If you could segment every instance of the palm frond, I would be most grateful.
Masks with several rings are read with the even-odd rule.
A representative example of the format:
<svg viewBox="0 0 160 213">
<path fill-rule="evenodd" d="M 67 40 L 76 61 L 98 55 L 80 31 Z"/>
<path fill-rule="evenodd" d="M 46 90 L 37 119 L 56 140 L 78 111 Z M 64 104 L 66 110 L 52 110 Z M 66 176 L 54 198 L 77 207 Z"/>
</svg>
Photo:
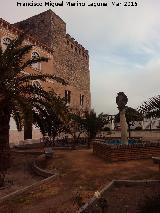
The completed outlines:
<svg viewBox="0 0 160 213">
<path fill-rule="evenodd" d="M 145 117 L 149 118 L 150 117 L 160 117 L 160 97 L 158 94 L 158 96 L 150 98 L 149 100 L 144 102 L 138 109 L 141 113 L 145 115 Z"/>
<path fill-rule="evenodd" d="M 40 57 L 38 58 L 34 58 L 30 59 L 23 63 L 21 67 L 19 68 L 22 70 L 23 70 L 28 67 L 32 65 L 33 64 L 40 62 L 48 62 L 48 58 L 44 57 Z"/>
<path fill-rule="evenodd" d="M 17 128 L 18 131 L 22 131 L 23 125 L 23 120 L 21 115 L 20 112 L 16 111 L 17 112 L 13 112 L 12 115 L 12 116 L 15 121 Z"/>
<path fill-rule="evenodd" d="M 65 81 L 61 78 L 54 75 L 46 74 L 31 74 L 27 75 L 23 74 L 20 76 L 19 76 L 15 79 L 15 83 L 16 85 L 20 84 L 29 83 L 30 81 L 37 80 L 46 81 L 48 79 L 54 80 L 64 85 L 68 84 L 65 82 L 67 81 Z"/>
<path fill-rule="evenodd" d="M 32 49 L 33 45 L 23 45 L 24 34 L 12 41 L 7 47 L 4 53 L 0 47 L 0 106 L 2 106 L 2 100 L 8 103 L 11 113 L 15 120 L 17 125 L 17 129 L 21 130 L 24 120 L 26 113 L 29 112 L 33 115 L 35 124 L 42 125 L 43 123 L 43 130 L 46 127 L 45 131 L 51 132 L 55 134 L 58 130 L 62 129 L 63 120 L 65 120 L 67 116 L 68 110 L 63 100 L 56 96 L 55 92 L 53 90 L 48 92 L 41 88 L 31 84 L 31 81 L 35 80 L 39 80 L 44 82 L 48 79 L 52 80 L 65 85 L 68 84 L 61 78 L 53 75 L 47 74 L 28 74 L 30 73 L 25 74 L 21 71 L 25 69 L 35 63 L 42 62 L 47 62 L 49 58 L 42 57 L 34 58 L 27 60 L 27 55 Z"/>
</svg>

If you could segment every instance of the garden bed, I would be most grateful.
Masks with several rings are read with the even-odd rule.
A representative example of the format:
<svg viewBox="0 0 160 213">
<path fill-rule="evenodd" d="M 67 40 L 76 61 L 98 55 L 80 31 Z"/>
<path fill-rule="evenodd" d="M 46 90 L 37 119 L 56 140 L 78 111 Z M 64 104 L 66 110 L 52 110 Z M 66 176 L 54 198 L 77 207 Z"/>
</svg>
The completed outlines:
<svg viewBox="0 0 160 213">
<path fill-rule="evenodd" d="M 110 162 L 134 160 L 143 159 L 151 159 L 153 156 L 156 157 L 160 156 L 160 143 L 158 142 L 152 142 L 132 144 L 131 146 L 131 144 L 125 145 L 127 144 L 117 145 L 109 145 L 105 143 L 102 141 L 98 141 L 93 143 L 93 153 L 97 156 L 106 160 Z"/>
<path fill-rule="evenodd" d="M 151 198 L 159 194 L 160 196 L 160 181 L 120 181 L 116 180 L 118 181 L 113 181 L 103 189 L 102 190 L 100 194 L 106 199 L 108 207 L 107 208 L 107 213 L 122 213 L 126 212 L 131 213 L 139 213 L 142 205 L 143 205 L 146 199 Z M 100 208 L 99 201 L 100 200 L 95 197 L 93 197 L 88 204 L 87 204 L 80 209 L 78 213 L 101 213 Z"/>
<path fill-rule="evenodd" d="M 29 167 L 29 163 L 33 161 L 37 156 L 35 155 L 29 154 L 25 154 L 12 152 L 11 155 L 11 168 L 7 171 L 5 180 L 6 182 L 6 186 L 5 188 L 0 190 L 0 198 L 8 194 L 23 188 L 27 186 L 31 185 L 43 179 L 43 178 L 36 176 L 30 171 Z"/>
</svg>

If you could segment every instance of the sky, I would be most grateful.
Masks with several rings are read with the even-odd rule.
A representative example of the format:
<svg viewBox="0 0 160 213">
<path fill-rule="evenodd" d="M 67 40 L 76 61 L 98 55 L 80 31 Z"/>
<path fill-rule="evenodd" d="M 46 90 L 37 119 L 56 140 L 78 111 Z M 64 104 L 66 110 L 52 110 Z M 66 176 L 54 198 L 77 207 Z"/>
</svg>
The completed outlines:
<svg viewBox="0 0 160 213">
<path fill-rule="evenodd" d="M 110 114 L 114 114 L 117 113 L 116 98 L 118 92 L 124 92 L 128 97 L 128 106 L 135 108 L 141 105 L 144 101 L 153 96 L 160 94 L 160 12 L 160 0 L 138 0 L 133 2 L 133 3 L 137 2 L 137 6 L 124 6 L 124 1 L 112 0 L 117 3 L 121 2 L 120 6 L 113 6 L 112 1 L 94 0 L 83 0 L 85 1 L 70 0 L 73 2 L 84 2 L 87 4 L 92 2 L 96 3 L 101 2 L 109 3 L 107 7 L 79 7 L 68 7 L 65 3 L 63 7 L 50 7 L 46 6 L 40 7 L 18 7 L 16 2 L 31 2 L 33 1 L 15 0 L 0 0 L 0 17 L 9 22 L 14 23 L 20 21 L 44 11 L 50 9 L 52 10 L 66 22 L 67 26 L 67 32 L 86 48 L 89 50 L 90 60 L 91 89 L 92 101 L 92 107 L 98 113 L 102 112 Z M 41 2 L 44 4 L 45 0 L 36 0 L 32 2 Z M 57 0 L 55 2 L 61 2 Z"/>
</svg>

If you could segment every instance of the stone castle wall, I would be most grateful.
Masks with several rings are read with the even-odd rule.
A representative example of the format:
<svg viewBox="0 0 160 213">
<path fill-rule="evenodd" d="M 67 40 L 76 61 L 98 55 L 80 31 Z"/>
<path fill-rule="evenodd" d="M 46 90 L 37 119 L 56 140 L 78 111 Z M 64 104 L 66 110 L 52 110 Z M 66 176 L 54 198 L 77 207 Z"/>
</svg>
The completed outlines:
<svg viewBox="0 0 160 213">
<path fill-rule="evenodd" d="M 9 135 L 9 139 L 10 143 L 17 145 L 18 145 L 20 141 L 24 141 L 24 131 L 17 132 L 19 131 L 15 130 L 10 130 Z M 41 130 L 35 129 L 31 132 L 33 133 L 32 138 L 39 141 L 42 136 L 41 132 L 39 131 Z"/>
<path fill-rule="evenodd" d="M 0 36 L 1 42 L 5 36 L 13 40 L 21 32 L 26 31 L 25 44 L 34 44 L 33 51 L 39 52 L 40 56 L 48 57 L 49 61 L 46 63 L 41 61 L 41 70 L 38 70 L 31 67 L 25 70 L 26 72 L 31 73 L 46 73 L 55 75 L 63 78 L 68 84 L 66 86 L 56 82 L 57 81 L 47 81 L 47 83 L 42 83 L 41 85 L 48 90 L 49 89 L 53 89 L 60 97 L 64 97 L 65 90 L 71 91 L 71 101 L 70 106 L 74 111 L 81 110 L 89 110 L 91 106 L 90 93 L 90 83 L 89 60 L 88 51 L 81 45 L 70 36 L 71 35 L 66 34 L 66 23 L 59 17 L 50 10 L 20 22 L 13 25 L 7 22 L 0 18 Z M 84 105 L 80 107 L 80 95 L 84 95 Z M 31 53 L 26 57 L 31 58 Z"/>
<path fill-rule="evenodd" d="M 88 51 L 73 38 L 66 33 L 66 24 L 63 20 L 50 10 L 32 17 L 23 21 L 21 21 L 13 25 L 21 29 L 22 29 L 36 38 L 53 50 L 53 64 L 54 72 L 57 76 L 61 77 L 67 81 L 73 94 L 77 94 L 73 96 L 78 96 L 77 103 L 77 108 L 79 104 L 79 98 L 80 94 L 85 96 L 85 108 L 90 109 L 91 100 L 90 99 L 90 81 L 89 62 L 89 58 Z M 60 94 L 63 92 L 58 89 Z M 79 95 L 78 93 L 79 90 Z"/>
</svg>

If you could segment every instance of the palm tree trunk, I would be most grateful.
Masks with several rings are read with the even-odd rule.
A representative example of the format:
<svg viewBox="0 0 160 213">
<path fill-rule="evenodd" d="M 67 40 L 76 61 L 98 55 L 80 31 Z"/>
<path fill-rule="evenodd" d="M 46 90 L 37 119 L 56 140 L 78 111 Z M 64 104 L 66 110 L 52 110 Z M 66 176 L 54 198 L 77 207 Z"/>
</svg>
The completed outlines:
<svg viewBox="0 0 160 213">
<path fill-rule="evenodd" d="M 74 132 L 72 145 L 72 150 L 75 150 L 76 148 L 76 142 L 77 138 L 75 133 Z"/>
<path fill-rule="evenodd" d="M 25 112 L 24 125 L 24 140 L 28 139 L 32 139 L 32 113 L 31 112 L 27 112 L 26 114 Z"/>
<path fill-rule="evenodd" d="M 87 146 L 88 150 L 89 149 L 91 148 L 91 143 L 93 136 L 91 133 L 92 132 L 88 132 Z"/>
<path fill-rule="evenodd" d="M 130 124 L 128 124 L 128 126 L 129 138 L 131 138 L 131 131 Z"/>
<path fill-rule="evenodd" d="M 87 147 L 89 150 L 91 147 L 91 138 L 88 138 Z"/>
<path fill-rule="evenodd" d="M 90 149 L 90 146 L 91 136 L 90 132 L 86 132 L 88 133 L 87 136 L 88 134 L 87 141 L 87 148 Z"/>
<path fill-rule="evenodd" d="M 9 133 L 10 125 L 9 127 L 10 119 L 10 112 L 9 108 L 7 104 L 2 104 L 0 110 L 0 185 L 2 185 L 4 181 L 4 175 L 5 171 L 9 168 L 10 164 L 10 156 L 9 139 Z"/>
</svg>

